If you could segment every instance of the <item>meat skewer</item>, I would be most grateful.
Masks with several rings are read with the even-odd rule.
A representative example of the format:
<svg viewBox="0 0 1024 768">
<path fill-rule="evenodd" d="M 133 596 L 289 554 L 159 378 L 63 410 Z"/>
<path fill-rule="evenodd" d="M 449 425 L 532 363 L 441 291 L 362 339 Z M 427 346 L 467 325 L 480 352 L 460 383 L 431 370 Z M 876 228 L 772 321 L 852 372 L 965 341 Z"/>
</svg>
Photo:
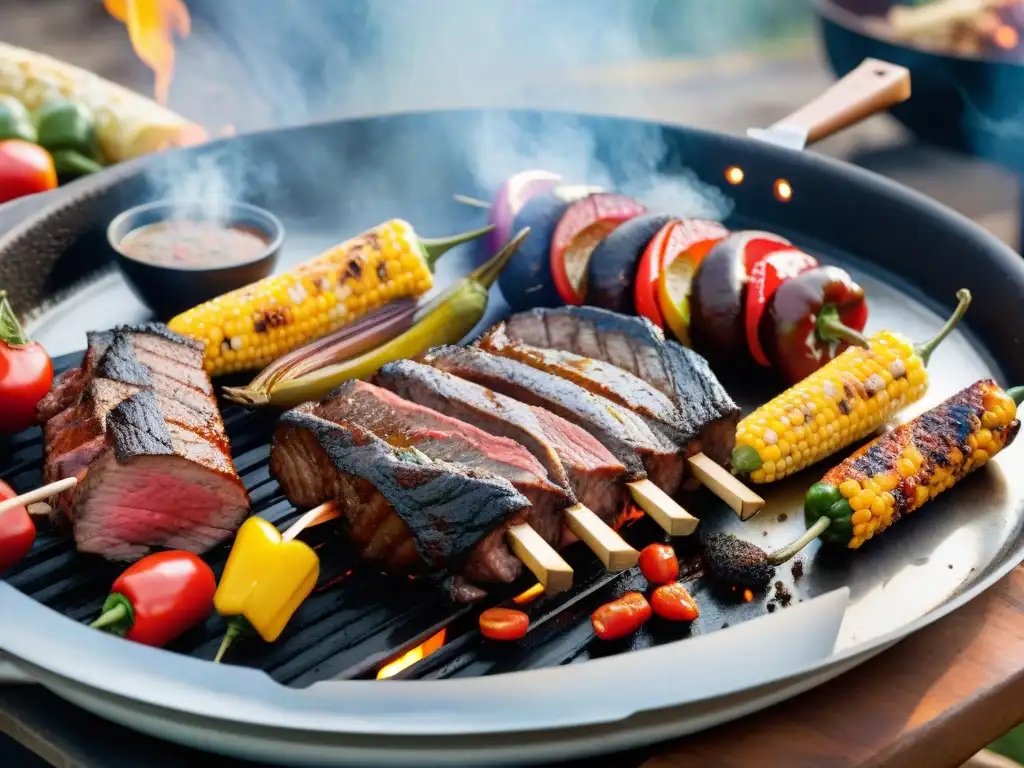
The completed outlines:
<svg viewBox="0 0 1024 768">
<path fill-rule="evenodd" d="M 556 548 L 562 545 L 564 523 L 573 534 L 586 542 L 609 570 L 622 570 L 636 563 L 639 553 L 590 510 L 578 503 L 569 485 L 552 482 L 545 467 L 522 445 L 505 437 L 495 436 L 477 427 L 402 398 L 388 390 L 362 381 L 352 381 L 344 384 L 318 403 L 306 404 L 295 410 L 311 413 L 327 420 L 355 423 L 396 447 L 416 447 L 430 458 L 493 473 L 510 481 L 532 503 L 528 522 L 547 544 Z"/>
<path fill-rule="evenodd" d="M 601 375 L 608 369 L 587 365 L 581 368 L 580 357 L 617 367 L 643 382 L 644 389 L 660 391 L 677 409 L 672 423 L 677 431 L 681 422 L 684 435 L 686 466 L 690 473 L 682 485 L 689 490 L 702 483 L 729 505 L 745 521 L 764 507 L 764 500 L 727 471 L 741 411 L 700 355 L 674 342 L 665 340 L 663 333 L 645 318 L 629 316 L 594 307 L 572 307 L 540 308 L 514 314 L 500 326 L 500 337 L 491 336 L 483 341 L 484 345 L 500 340 L 506 346 L 526 347 L 516 354 L 517 359 L 561 373 L 620 404 L 631 405 L 633 380 L 628 383 L 619 376 L 618 383 Z M 543 350 L 543 356 L 530 355 L 530 347 Z"/>
<path fill-rule="evenodd" d="M 680 486 L 683 475 L 683 461 L 676 448 L 664 436 L 655 434 L 639 416 L 607 399 L 590 393 L 573 383 L 514 360 L 500 358 L 476 348 L 440 347 L 432 350 L 422 357 L 423 362 L 460 378 L 468 380 L 525 404 L 545 409 L 588 432 L 611 451 L 627 469 L 627 485 L 635 501 L 673 536 L 690 535 L 700 522 L 675 502 L 670 495 Z"/>
<path fill-rule="evenodd" d="M 60 480 L 0 502 L 0 516 L 12 509 L 22 506 L 26 506 L 43 501 L 73 488 L 78 483 L 76 478 L 72 477 Z"/>
<path fill-rule="evenodd" d="M 480 584 L 513 582 L 519 575 L 524 561 L 548 592 L 564 591 L 572 585 L 572 570 L 556 552 L 524 523 L 530 508 L 529 500 L 502 477 L 431 459 L 413 446 L 398 449 L 353 422 L 323 419 L 301 408 L 283 414 L 276 430 L 270 459 L 271 469 L 289 500 L 298 506 L 315 507 L 326 501 L 335 501 L 348 536 L 364 559 L 378 564 L 391 573 L 425 574 L 444 583 L 457 602 L 478 601 L 485 593 Z"/>
</svg>

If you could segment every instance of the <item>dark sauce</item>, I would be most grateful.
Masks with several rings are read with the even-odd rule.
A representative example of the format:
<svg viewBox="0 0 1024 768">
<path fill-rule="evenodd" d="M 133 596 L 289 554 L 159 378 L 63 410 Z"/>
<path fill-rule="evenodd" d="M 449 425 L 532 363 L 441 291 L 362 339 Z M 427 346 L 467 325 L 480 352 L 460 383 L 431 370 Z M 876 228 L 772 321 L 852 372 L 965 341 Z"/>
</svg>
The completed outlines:
<svg viewBox="0 0 1024 768">
<path fill-rule="evenodd" d="M 263 234 L 254 229 L 210 221 L 183 219 L 171 219 L 140 227 L 130 232 L 119 242 L 119 250 L 129 258 L 154 265 L 182 269 L 199 269 L 225 267 L 255 260 L 266 251 L 269 241 Z"/>
</svg>

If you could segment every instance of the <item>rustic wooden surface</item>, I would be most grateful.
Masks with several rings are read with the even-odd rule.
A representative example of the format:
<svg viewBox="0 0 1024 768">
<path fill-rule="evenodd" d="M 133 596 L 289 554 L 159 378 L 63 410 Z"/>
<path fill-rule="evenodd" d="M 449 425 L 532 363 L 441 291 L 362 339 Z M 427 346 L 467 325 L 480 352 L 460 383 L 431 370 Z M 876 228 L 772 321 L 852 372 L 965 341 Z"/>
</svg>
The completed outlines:
<svg viewBox="0 0 1024 768">
<path fill-rule="evenodd" d="M 750 718 L 671 744 L 608 759 L 607 764 L 631 768 L 687 768 L 694 766 L 828 767 L 953 768 L 1024 719 L 1024 569 L 1019 569 L 977 600 L 864 666 L 816 690 Z M 548 92 L 537 91 L 538 100 L 567 109 L 616 112 L 734 132 L 771 122 L 799 105 L 830 81 L 810 48 L 768 64 L 754 57 L 732 57 L 721 62 L 660 62 L 578 74 L 564 81 L 551 80 Z M 1019 184 L 1014 176 L 991 166 L 913 145 L 894 122 L 883 116 L 815 148 L 892 177 L 968 215 L 1014 246 L 1019 247 Z M 0 687 L 0 766 L 14 768 L 23 765 L 1 738 L 5 733 L 52 765 L 70 768 L 164 768 L 200 759 L 199 753 L 157 742 L 84 713 L 34 685 Z M 57 55 L 131 86 L 147 88 L 148 77 L 131 59 L 121 28 L 109 24 L 91 9 L 92 33 L 80 35 L 82 18 L 54 0 L 0 0 L 0 38 Z M 253 768 L 256 764 L 217 758 L 221 768 Z M 13 12 L 13 7 L 30 5 L 40 13 L 30 16 Z M 4 212 L 0 210 L 0 232 L 4 229 Z"/>
</svg>

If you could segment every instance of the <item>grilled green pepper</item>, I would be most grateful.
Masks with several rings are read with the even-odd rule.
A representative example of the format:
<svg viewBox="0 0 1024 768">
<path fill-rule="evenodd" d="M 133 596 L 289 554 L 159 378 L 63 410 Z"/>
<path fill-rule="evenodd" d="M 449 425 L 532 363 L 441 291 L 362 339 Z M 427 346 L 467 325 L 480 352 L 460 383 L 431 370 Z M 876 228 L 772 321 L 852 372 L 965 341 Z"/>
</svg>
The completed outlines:
<svg viewBox="0 0 1024 768">
<path fill-rule="evenodd" d="M 827 483 L 816 483 L 809 488 L 805 496 L 804 505 L 805 522 L 809 529 L 822 524 L 818 522 L 825 518 L 830 521 L 820 536 L 822 541 L 835 544 L 844 545 L 852 535 L 853 525 L 852 521 L 853 511 L 849 503 L 843 496 L 838 487 Z"/>
<path fill-rule="evenodd" d="M 18 139 L 32 143 L 36 143 L 37 133 L 30 114 L 25 106 L 12 96 L 0 95 L 0 140 Z"/>
<path fill-rule="evenodd" d="M 98 150 L 95 127 L 95 118 L 89 107 L 70 101 L 50 101 L 35 112 L 34 117 L 38 143 L 53 154 L 58 173 L 67 176 L 77 176 L 94 172 L 103 167 L 98 161 Z"/>
</svg>

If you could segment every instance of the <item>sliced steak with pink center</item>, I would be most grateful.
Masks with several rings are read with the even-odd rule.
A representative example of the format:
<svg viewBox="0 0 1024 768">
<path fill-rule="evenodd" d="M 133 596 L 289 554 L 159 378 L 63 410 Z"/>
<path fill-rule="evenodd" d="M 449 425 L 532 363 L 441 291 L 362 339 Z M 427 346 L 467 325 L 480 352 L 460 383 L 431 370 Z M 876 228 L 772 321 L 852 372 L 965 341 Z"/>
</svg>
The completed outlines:
<svg viewBox="0 0 1024 768">
<path fill-rule="evenodd" d="M 527 521 L 550 545 L 558 546 L 562 537 L 562 511 L 575 501 L 571 492 L 551 482 L 544 467 L 527 449 L 512 440 L 492 435 L 476 427 L 406 400 L 383 388 L 361 381 L 345 383 L 319 403 L 306 404 L 298 409 L 332 421 L 357 424 L 397 448 L 415 447 L 431 459 L 491 473 L 506 479 L 531 502 Z"/>
<path fill-rule="evenodd" d="M 637 376 L 669 397 L 676 406 L 688 433 L 696 436 L 687 444 L 687 455 L 702 451 L 718 463 L 727 467 L 735 441 L 735 431 L 740 415 L 740 409 L 719 381 L 704 358 L 692 350 L 665 339 L 660 330 L 644 318 L 624 315 L 594 307 L 536 308 L 512 315 L 503 326 L 509 340 L 549 349 L 560 350 L 612 364 Z"/>
<path fill-rule="evenodd" d="M 457 600 L 474 600 L 485 594 L 478 586 L 491 582 L 512 582 L 520 575 L 522 566 L 507 547 L 504 534 L 509 525 L 525 521 L 530 502 L 504 478 L 430 458 L 414 448 L 396 448 L 354 423 L 327 420 L 298 409 L 284 413 L 279 422 L 270 456 L 271 471 L 288 499 L 297 506 L 311 507 L 332 499 L 339 505 L 345 531 L 365 559 L 393 573 L 426 574 L 445 583 Z"/>
<path fill-rule="evenodd" d="M 672 494 L 678 489 L 683 477 L 683 458 L 676 447 L 662 435 L 655 434 L 642 419 L 631 411 L 603 397 L 591 393 L 574 383 L 516 361 L 502 358 L 472 347 L 445 346 L 431 350 L 420 358 L 425 363 L 530 405 L 541 407 L 581 427 L 602 443 L 627 469 L 630 481 L 649 478 L 667 493 Z"/>
<path fill-rule="evenodd" d="M 625 487 L 626 469 L 602 444 L 581 428 L 541 408 L 534 408 L 481 386 L 420 363 L 404 360 L 386 364 L 375 377 L 375 382 L 403 398 L 474 426 L 488 433 L 513 440 L 531 452 L 546 469 L 549 477 L 564 487 L 571 487 L 578 501 L 588 507 L 608 523 L 612 523 L 624 508 L 628 495 Z M 574 538 L 566 530 L 563 545 Z"/>
<path fill-rule="evenodd" d="M 71 517 L 78 550 L 98 554 L 113 560 L 133 561 L 159 548 L 182 549 L 200 554 L 231 537 L 248 513 L 250 500 L 228 456 L 218 447 L 190 431 L 165 421 L 152 390 L 142 390 L 121 401 L 107 416 L 102 448 L 85 469 L 81 484 L 72 491 Z"/>
</svg>

